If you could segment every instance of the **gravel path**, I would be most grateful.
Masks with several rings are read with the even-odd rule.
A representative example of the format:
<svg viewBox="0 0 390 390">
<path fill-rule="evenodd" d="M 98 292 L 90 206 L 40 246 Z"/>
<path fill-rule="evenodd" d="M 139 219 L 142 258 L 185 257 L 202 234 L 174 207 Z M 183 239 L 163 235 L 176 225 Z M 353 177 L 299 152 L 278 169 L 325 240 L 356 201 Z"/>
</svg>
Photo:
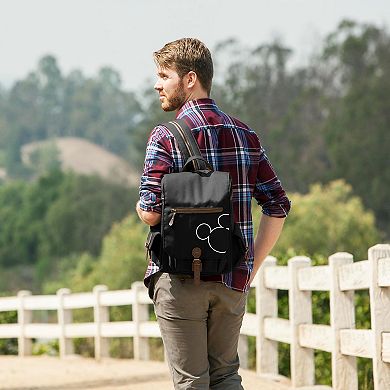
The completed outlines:
<svg viewBox="0 0 390 390">
<path fill-rule="evenodd" d="M 173 390 L 167 367 L 163 362 L 136 362 L 131 360 L 105 359 L 100 362 L 76 356 L 68 357 L 62 360 L 58 358 L 44 356 L 20 358 L 12 356 L 0 356 L 0 389 L 5 390 L 86 390 L 90 389 L 103 390 Z M 246 370 L 241 370 L 245 390 L 287 390 L 288 386 L 265 380 L 260 380 L 253 372 Z"/>
</svg>

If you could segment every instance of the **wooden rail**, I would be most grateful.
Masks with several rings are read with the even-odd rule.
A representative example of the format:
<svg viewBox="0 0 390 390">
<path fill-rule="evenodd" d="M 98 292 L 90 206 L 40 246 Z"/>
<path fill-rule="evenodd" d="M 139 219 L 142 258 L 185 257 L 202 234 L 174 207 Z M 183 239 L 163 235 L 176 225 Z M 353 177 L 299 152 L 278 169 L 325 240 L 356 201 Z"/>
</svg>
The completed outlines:
<svg viewBox="0 0 390 390">
<path fill-rule="evenodd" d="M 256 293 L 256 314 L 245 313 L 241 331 L 239 352 L 243 367 L 247 365 L 247 336 L 256 336 L 256 370 L 259 375 L 278 376 L 278 342 L 289 343 L 291 360 L 291 381 L 293 388 L 311 389 L 314 385 L 314 349 L 332 353 L 332 388 L 324 386 L 314 387 L 319 389 L 358 390 L 356 357 L 364 357 L 373 359 L 374 390 L 390 390 L 390 245 L 381 244 L 368 249 L 368 260 L 354 262 L 351 253 L 337 253 L 329 257 L 329 265 L 312 267 L 308 257 L 295 257 L 289 260 L 287 266 L 276 266 L 276 258 L 268 257 L 261 268 L 253 283 Z M 17 338 L 19 356 L 31 355 L 33 338 L 50 338 L 59 339 L 60 357 L 73 353 L 73 337 L 94 337 L 95 359 L 109 356 L 109 337 L 132 337 L 134 341 L 134 358 L 138 360 L 149 360 L 149 337 L 161 337 L 157 323 L 149 320 L 148 306 L 152 303 L 142 282 L 135 282 L 130 290 L 110 291 L 103 285 L 95 286 L 92 293 L 72 293 L 67 289 L 60 289 L 56 295 L 33 296 L 27 291 L 20 291 L 17 296 L 0 298 L 0 311 L 17 311 L 18 322 L 14 324 L 0 324 L 0 338 Z M 371 329 L 355 329 L 354 290 L 368 289 L 370 295 Z M 330 325 L 312 324 L 312 310 L 311 291 L 323 290 L 330 292 Z M 109 322 L 109 306 L 132 305 L 132 321 Z M 32 323 L 33 310 L 57 310 L 58 324 Z M 288 290 L 289 304 L 289 319 L 278 318 L 277 289 Z M 94 321 L 90 323 L 72 323 L 72 309 L 94 308 Z"/>
</svg>

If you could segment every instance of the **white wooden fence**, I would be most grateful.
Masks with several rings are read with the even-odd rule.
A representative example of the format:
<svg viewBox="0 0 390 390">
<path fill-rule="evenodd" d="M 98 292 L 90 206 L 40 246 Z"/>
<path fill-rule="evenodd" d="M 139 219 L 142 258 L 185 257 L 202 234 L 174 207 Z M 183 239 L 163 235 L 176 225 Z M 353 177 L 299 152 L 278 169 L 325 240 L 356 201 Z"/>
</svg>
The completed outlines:
<svg viewBox="0 0 390 390">
<path fill-rule="evenodd" d="M 353 262 L 353 256 L 347 253 L 337 253 L 329 257 L 329 265 L 311 267 L 309 257 L 295 257 L 290 259 L 287 266 L 276 266 L 276 258 L 268 257 L 256 277 L 253 286 L 256 290 L 256 314 L 246 313 L 240 335 L 240 357 L 245 366 L 247 349 L 245 341 L 247 336 L 256 336 L 256 370 L 261 375 L 273 376 L 278 374 L 278 361 L 277 342 L 290 343 L 291 367 L 291 380 L 293 388 L 311 388 L 314 384 L 314 349 L 332 353 L 332 390 L 357 390 L 358 384 L 356 357 L 372 358 L 375 390 L 390 390 L 390 245 L 381 244 L 368 249 L 368 260 Z M 110 337 L 134 337 L 134 359 L 149 360 L 149 337 L 161 337 L 156 321 L 149 321 L 148 305 L 152 304 L 142 282 L 135 282 L 130 290 L 110 291 L 103 285 L 96 286 L 91 293 L 72 293 L 67 289 L 60 289 L 56 295 L 33 296 L 27 291 L 20 291 L 17 296 L 0 298 L 0 311 L 17 311 L 18 324 L 0 324 L 0 338 L 18 338 L 19 356 L 31 355 L 33 338 L 59 338 L 60 357 L 73 353 L 72 338 L 94 337 L 96 359 L 109 355 L 108 342 Z M 331 325 L 312 324 L 312 309 L 311 290 L 330 291 Z M 354 290 L 368 289 L 370 295 L 371 329 L 355 329 Z M 109 322 L 109 306 L 132 305 L 132 321 Z M 58 324 L 31 323 L 33 310 L 56 310 L 58 314 Z M 277 289 L 288 290 L 289 304 L 289 320 L 277 318 Z M 72 323 L 72 309 L 94 308 L 94 323 Z M 331 389 L 323 385 L 321 389 Z"/>
</svg>

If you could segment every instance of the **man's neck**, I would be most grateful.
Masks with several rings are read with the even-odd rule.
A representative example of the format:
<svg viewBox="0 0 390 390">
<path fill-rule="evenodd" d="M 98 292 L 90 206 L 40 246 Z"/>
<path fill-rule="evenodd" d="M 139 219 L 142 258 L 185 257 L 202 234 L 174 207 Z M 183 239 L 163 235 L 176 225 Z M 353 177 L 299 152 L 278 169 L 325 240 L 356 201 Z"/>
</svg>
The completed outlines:
<svg viewBox="0 0 390 390">
<path fill-rule="evenodd" d="M 206 92 L 202 91 L 196 91 L 198 92 L 193 92 L 188 95 L 182 105 L 175 111 L 177 112 L 188 102 L 194 100 L 204 99 L 208 99 L 209 97 L 209 96 Z"/>
</svg>

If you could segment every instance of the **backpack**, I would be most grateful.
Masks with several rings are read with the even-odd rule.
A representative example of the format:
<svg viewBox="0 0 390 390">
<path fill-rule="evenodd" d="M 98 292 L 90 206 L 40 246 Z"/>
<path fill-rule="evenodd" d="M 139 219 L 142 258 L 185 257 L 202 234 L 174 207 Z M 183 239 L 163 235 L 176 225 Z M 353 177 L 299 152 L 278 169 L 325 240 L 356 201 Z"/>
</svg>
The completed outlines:
<svg viewBox="0 0 390 390">
<path fill-rule="evenodd" d="M 159 267 L 161 272 L 177 274 L 193 275 L 195 284 L 199 286 L 200 276 L 218 275 L 230 272 L 244 257 L 246 253 L 246 247 L 239 227 L 234 221 L 234 216 L 232 204 L 232 186 L 229 172 L 214 171 L 212 167 L 202 156 L 196 141 L 184 120 L 177 120 L 164 124 L 172 133 L 177 141 L 185 163 L 181 172 L 166 174 L 162 179 L 161 185 L 162 191 L 162 214 L 161 223 L 151 228 L 145 244 L 149 258 Z"/>
</svg>

